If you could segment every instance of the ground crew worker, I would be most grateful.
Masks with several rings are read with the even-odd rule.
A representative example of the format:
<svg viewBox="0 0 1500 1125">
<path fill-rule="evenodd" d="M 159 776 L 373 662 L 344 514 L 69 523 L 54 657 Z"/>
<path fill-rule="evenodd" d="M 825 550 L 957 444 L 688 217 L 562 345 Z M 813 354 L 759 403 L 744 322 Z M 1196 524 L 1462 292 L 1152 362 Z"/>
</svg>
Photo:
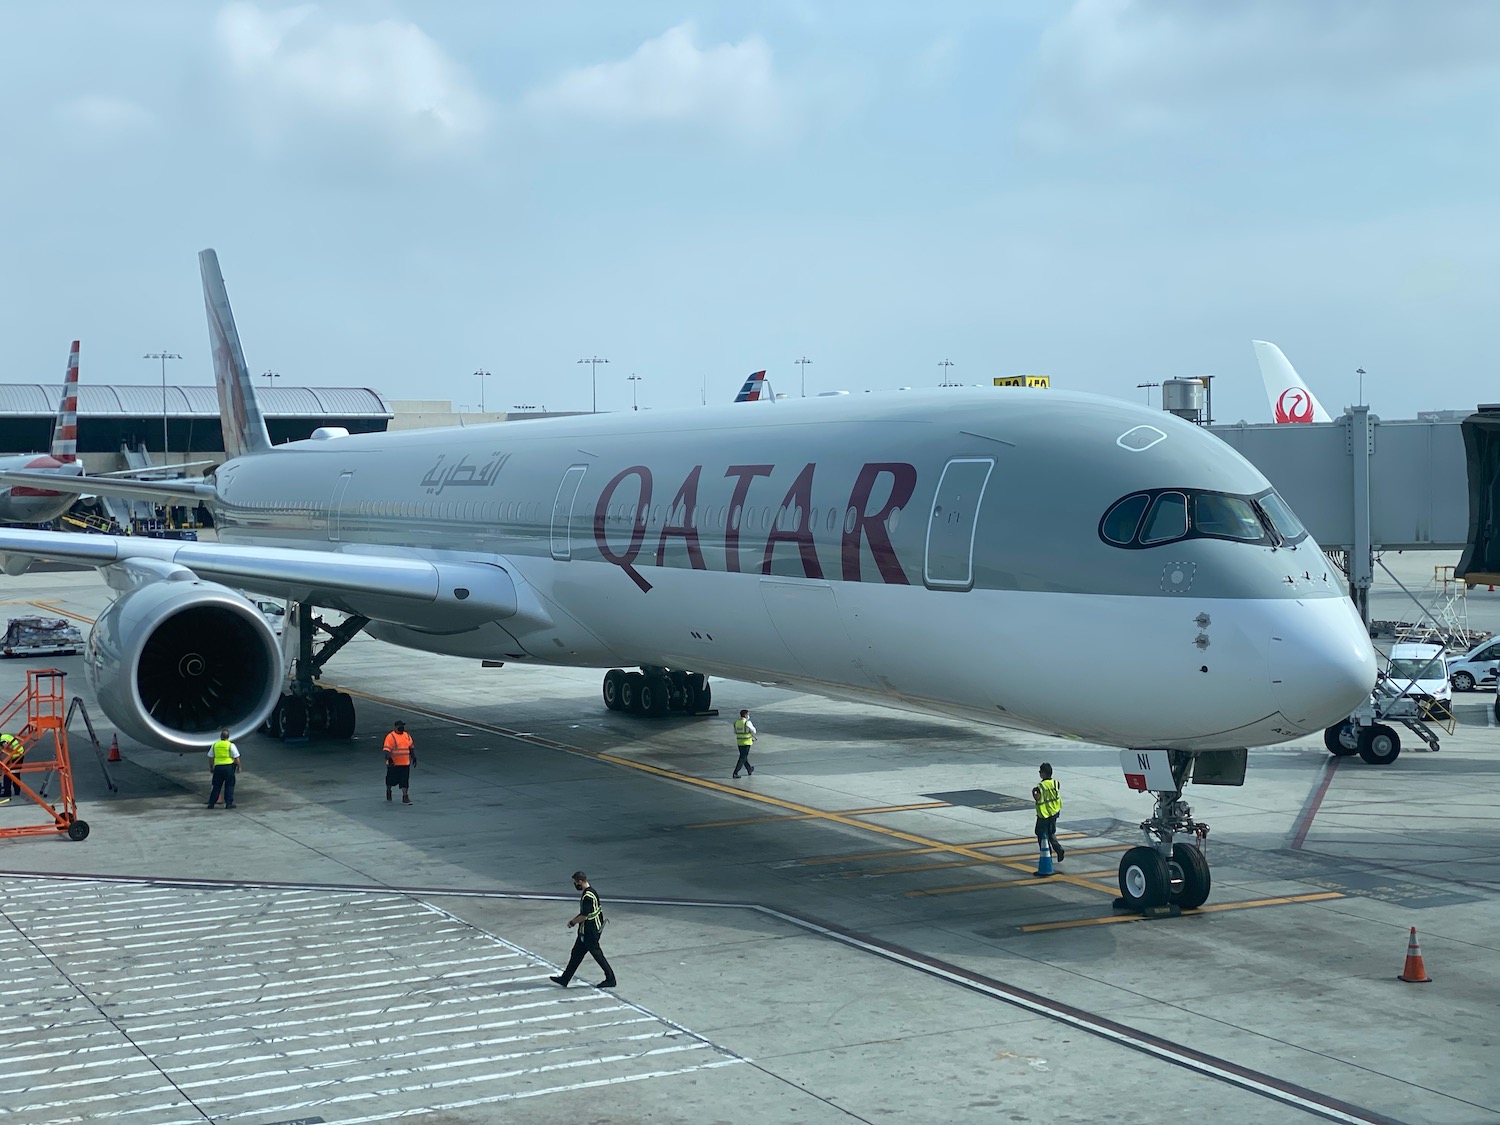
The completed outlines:
<svg viewBox="0 0 1500 1125">
<path fill-rule="evenodd" d="M 415 761 L 413 737 L 406 733 L 404 722 L 398 720 L 393 725 L 393 729 L 385 738 L 384 747 L 386 762 L 386 801 L 392 801 L 393 786 L 398 786 L 402 792 L 402 803 L 412 804 L 409 794 L 409 784 L 410 770 Z"/>
<path fill-rule="evenodd" d="M 1036 807 L 1035 833 L 1040 851 L 1043 847 L 1049 847 L 1059 863 L 1064 859 L 1064 848 L 1056 838 L 1056 826 L 1062 805 L 1059 782 L 1053 779 L 1053 767 L 1045 762 L 1039 766 L 1040 782 L 1032 791 Z"/>
<path fill-rule="evenodd" d="M 22 765 L 26 748 L 23 742 L 15 736 L 8 733 L 0 733 L 0 756 L 12 770 Z M 0 777 L 0 803 L 7 802 L 19 792 L 9 772 Z"/>
<path fill-rule="evenodd" d="M 748 756 L 755 739 L 757 731 L 750 719 L 750 712 L 743 708 L 734 724 L 734 730 L 739 757 L 732 773 L 733 778 L 739 778 L 741 769 L 746 769 L 751 776 L 754 772 L 754 767 L 749 763 Z"/>
<path fill-rule="evenodd" d="M 229 740 L 229 730 L 225 728 L 220 731 L 220 738 L 212 744 L 207 754 L 211 761 L 212 786 L 207 808 L 215 809 L 222 790 L 227 810 L 235 807 L 234 795 L 238 771 L 240 767 L 240 753 L 234 743 Z"/>
<path fill-rule="evenodd" d="M 568 964 L 561 975 L 551 976 L 549 980 L 566 988 L 580 966 L 586 953 L 591 955 L 604 973 L 604 979 L 597 984 L 598 988 L 616 988 L 616 980 L 611 967 L 600 947 L 600 938 L 604 922 L 599 896 L 591 886 L 585 873 L 581 870 L 574 872 L 572 879 L 574 887 L 581 895 L 579 911 L 566 925 L 570 928 L 576 927 L 575 941 Z"/>
</svg>

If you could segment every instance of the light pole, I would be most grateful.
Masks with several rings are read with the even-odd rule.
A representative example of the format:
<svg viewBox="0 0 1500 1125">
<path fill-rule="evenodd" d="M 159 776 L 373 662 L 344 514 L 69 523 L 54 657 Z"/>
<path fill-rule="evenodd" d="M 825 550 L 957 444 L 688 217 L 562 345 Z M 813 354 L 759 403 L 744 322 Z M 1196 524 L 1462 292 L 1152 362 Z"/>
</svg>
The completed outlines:
<svg viewBox="0 0 1500 1125">
<path fill-rule="evenodd" d="M 805 366 L 813 361 L 805 357 L 793 362 L 799 366 L 801 373 L 801 397 L 805 397 Z"/>
<path fill-rule="evenodd" d="M 579 364 L 587 363 L 591 365 L 591 370 L 593 390 L 593 412 L 597 413 L 597 383 L 596 376 L 598 364 L 610 362 L 606 359 L 604 359 L 597 357 L 577 360 Z"/>
<path fill-rule="evenodd" d="M 481 369 L 474 372 L 473 374 L 480 379 L 481 385 L 480 414 L 485 413 L 484 399 L 485 389 L 485 385 L 484 380 L 492 374 L 486 370 Z"/>
<path fill-rule="evenodd" d="M 627 377 L 632 383 L 632 411 L 638 410 L 637 401 L 637 385 L 642 378 L 638 375 L 633 373 Z"/>
<path fill-rule="evenodd" d="M 1151 401 L 1151 389 L 1162 385 L 1158 382 L 1147 382 L 1136 385 L 1137 389 L 1146 389 L 1146 402 L 1149 408 Z"/>
<path fill-rule="evenodd" d="M 269 387 L 275 385 L 270 381 L 280 377 L 280 374 L 270 370 L 261 373 L 261 377 L 267 380 L 266 386 Z"/>
<path fill-rule="evenodd" d="M 182 355 L 175 353 L 168 353 L 163 350 L 156 353 L 148 353 L 142 358 L 160 360 L 161 364 L 162 396 L 163 448 L 163 464 L 166 464 L 168 447 L 167 412 L 167 399 L 165 366 L 166 360 L 180 360 Z"/>
<path fill-rule="evenodd" d="M 948 371 L 956 364 L 946 358 L 937 365 L 944 368 L 944 376 L 943 381 L 938 385 L 941 387 L 955 387 L 963 385 L 955 381 L 951 381 L 951 376 Z"/>
<path fill-rule="evenodd" d="M 1363 404 L 1363 392 L 1362 388 L 1363 384 L 1363 378 L 1366 373 L 1364 369 L 1361 367 L 1356 369 L 1356 373 L 1359 378 L 1359 401 L 1362 406 Z"/>
</svg>

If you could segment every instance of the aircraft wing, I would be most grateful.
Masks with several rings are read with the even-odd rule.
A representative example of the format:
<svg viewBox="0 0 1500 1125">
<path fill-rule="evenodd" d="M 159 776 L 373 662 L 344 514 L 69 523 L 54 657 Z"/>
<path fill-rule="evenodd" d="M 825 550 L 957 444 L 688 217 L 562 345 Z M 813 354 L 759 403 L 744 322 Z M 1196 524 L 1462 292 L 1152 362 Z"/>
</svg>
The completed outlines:
<svg viewBox="0 0 1500 1125">
<path fill-rule="evenodd" d="M 168 481 L 124 480 L 87 475 L 66 477 L 22 470 L 0 471 L 0 485 L 20 485 L 57 492 L 70 492 L 82 495 L 113 495 L 134 499 L 160 501 L 173 500 L 187 500 L 195 503 L 201 500 L 215 498 L 215 487 L 209 482 L 184 480 Z"/>
<path fill-rule="evenodd" d="M 121 536 L 66 533 L 0 528 L 0 550 L 6 573 L 19 574 L 36 559 L 149 572 L 154 579 L 168 577 L 174 568 L 183 567 L 199 578 L 294 601 L 327 605 L 380 620 L 405 621 L 418 611 L 430 615 L 439 606 L 440 629 L 447 631 L 514 616 L 518 610 L 517 587 L 506 569 L 489 561 L 456 560 L 435 562 L 419 558 L 323 550 L 308 550 Z"/>
</svg>

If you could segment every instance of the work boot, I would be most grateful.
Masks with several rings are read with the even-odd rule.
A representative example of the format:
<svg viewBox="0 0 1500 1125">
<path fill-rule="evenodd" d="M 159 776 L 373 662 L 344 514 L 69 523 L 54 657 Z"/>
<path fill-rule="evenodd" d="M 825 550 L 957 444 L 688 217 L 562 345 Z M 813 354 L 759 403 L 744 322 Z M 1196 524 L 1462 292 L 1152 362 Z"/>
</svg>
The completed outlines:
<svg viewBox="0 0 1500 1125">
<path fill-rule="evenodd" d="M 616 982 L 613 978 L 600 982 L 594 987 L 601 989 L 616 987 Z"/>
<path fill-rule="evenodd" d="M 385 799 L 390 802 L 393 798 L 392 790 L 388 787 L 386 790 Z"/>
<path fill-rule="evenodd" d="M 568 982 L 563 976 L 559 975 L 549 976 L 549 980 L 558 985 L 563 987 L 567 987 Z"/>
<path fill-rule="evenodd" d="M 407 794 L 403 793 L 402 803 L 409 804 L 413 803 L 410 798 Z"/>
<path fill-rule="evenodd" d="M 752 776 L 756 769 L 751 765 L 747 765 L 748 774 Z"/>
<path fill-rule="evenodd" d="M 1062 862 L 1064 858 L 1065 850 L 1063 846 L 1059 843 L 1054 843 L 1053 845 L 1056 855 L 1057 862 Z"/>
</svg>

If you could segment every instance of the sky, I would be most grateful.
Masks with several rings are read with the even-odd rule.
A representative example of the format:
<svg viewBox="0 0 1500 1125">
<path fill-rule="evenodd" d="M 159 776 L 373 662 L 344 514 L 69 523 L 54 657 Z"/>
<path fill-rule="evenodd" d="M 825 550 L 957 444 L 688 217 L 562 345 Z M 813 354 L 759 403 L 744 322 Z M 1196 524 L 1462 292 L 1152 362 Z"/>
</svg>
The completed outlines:
<svg viewBox="0 0 1500 1125">
<path fill-rule="evenodd" d="M 81 337 L 83 379 L 110 384 L 157 383 L 164 350 L 171 383 L 212 382 L 196 252 L 217 248 L 252 372 L 276 371 L 278 385 L 368 385 L 389 398 L 445 399 L 475 409 L 607 410 L 727 402 L 748 372 L 764 367 L 778 392 L 868 391 L 1043 372 L 1058 386 L 1145 402 L 1139 383 L 1212 373 L 1218 420 L 1270 421 L 1250 340 L 1275 341 L 1333 414 L 1363 396 L 1386 419 L 1498 400 L 1496 311 L 1500 300 L 1500 5 L 1486 0 L 1082 0 L 658 2 L 333 2 L 0 0 L 0 382 L 60 382 L 70 340 Z"/>
</svg>

